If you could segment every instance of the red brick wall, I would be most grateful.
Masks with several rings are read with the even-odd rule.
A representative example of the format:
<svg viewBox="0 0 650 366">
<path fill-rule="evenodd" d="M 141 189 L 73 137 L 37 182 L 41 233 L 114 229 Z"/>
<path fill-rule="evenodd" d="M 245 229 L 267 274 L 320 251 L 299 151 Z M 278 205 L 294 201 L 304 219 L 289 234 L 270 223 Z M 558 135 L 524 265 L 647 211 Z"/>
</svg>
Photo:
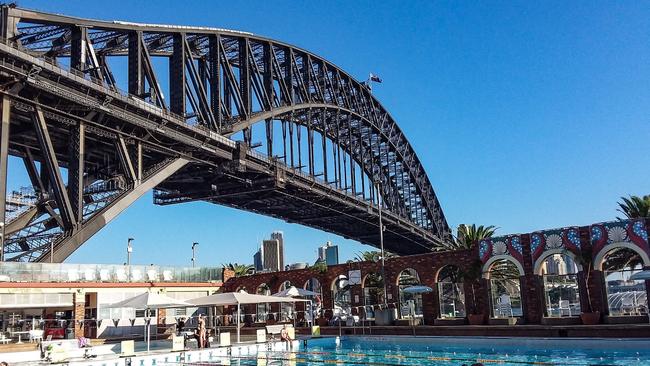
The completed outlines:
<svg viewBox="0 0 650 366">
<path fill-rule="evenodd" d="M 387 291 L 393 296 L 388 302 L 398 302 L 398 277 L 401 271 L 411 268 L 417 271 L 421 283 L 434 289 L 432 293 L 423 295 L 423 316 L 426 324 L 432 324 L 439 315 L 439 306 L 436 277 L 441 268 L 449 264 L 456 265 L 462 269 L 471 266 L 478 258 L 478 247 L 473 249 L 450 252 L 435 252 L 418 255 L 399 257 L 386 260 L 385 274 Z M 368 273 L 380 273 L 380 263 L 366 262 L 354 262 L 329 267 L 324 274 L 308 269 L 258 274 L 236 278 L 224 275 L 224 291 L 234 291 L 243 286 L 250 292 L 255 292 L 258 286 L 265 283 L 270 287 L 272 292 L 278 292 L 281 284 L 287 280 L 297 287 L 302 287 L 309 278 L 316 277 L 323 287 L 323 309 L 333 308 L 331 287 L 334 280 L 340 275 L 347 275 L 348 271 L 361 269 L 363 279 Z M 521 236 L 524 260 L 523 265 L 525 275 L 521 277 L 521 291 L 524 315 L 524 321 L 528 324 L 539 324 L 544 315 L 544 293 L 542 277 L 534 273 L 534 264 L 531 257 L 530 234 L 525 234 Z M 590 297 L 593 309 L 605 315 L 608 311 L 603 273 L 599 271 L 592 271 L 589 280 Z M 474 285 L 476 297 L 476 313 L 490 315 L 488 281 L 483 279 Z M 351 289 L 352 306 L 357 307 L 364 304 L 362 285 L 353 285 Z M 585 287 L 585 273 L 579 272 L 581 307 L 587 309 L 587 297 Z M 473 308 L 472 285 L 466 282 L 464 286 L 465 294 L 466 310 L 469 314 Z M 588 225 L 579 228 L 581 247 L 586 248 L 591 245 Z M 650 218 L 646 222 L 646 227 L 650 233 Z M 647 288 L 650 296 L 650 280 Z M 355 302 L 355 294 L 360 301 Z"/>
</svg>

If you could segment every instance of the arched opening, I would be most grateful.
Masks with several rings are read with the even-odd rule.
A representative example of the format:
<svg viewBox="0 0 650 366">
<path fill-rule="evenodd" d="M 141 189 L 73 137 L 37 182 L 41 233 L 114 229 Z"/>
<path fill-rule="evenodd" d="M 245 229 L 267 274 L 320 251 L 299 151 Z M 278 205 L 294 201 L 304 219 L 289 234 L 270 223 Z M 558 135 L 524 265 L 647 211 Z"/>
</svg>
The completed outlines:
<svg viewBox="0 0 650 366">
<path fill-rule="evenodd" d="M 437 277 L 438 295 L 440 310 L 440 318 L 463 318 L 466 316 L 465 303 L 465 296 L 460 269 L 454 265 L 447 265 L 440 270 Z"/>
<path fill-rule="evenodd" d="M 411 286 L 419 285 L 420 281 L 418 273 L 414 269 L 408 268 L 399 273 L 398 279 L 399 300 L 400 308 L 400 314 L 402 318 L 410 318 L 412 313 L 417 317 L 422 317 L 422 294 L 418 293 L 417 294 L 404 292 L 405 289 Z"/>
<path fill-rule="evenodd" d="M 503 258 L 494 261 L 490 266 L 487 273 L 490 287 L 490 297 L 492 309 L 492 316 L 496 318 L 505 317 L 519 317 L 523 315 L 521 297 L 520 272 L 518 267 L 512 260 Z"/>
<path fill-rule="evenodd" d="M 350 285 L 347 276 L 343 275 L 339 275 L 332 283 L 331 290 L 332 291 L 333 307 L 334 307 L 333 312 L 334 318 L 346 315 L 351 313 L 351 300 Z"/>
<path fill-rule="evenodd" d="M 322 286 L 320 282 L 317 278 L 311 278 L 306 281 L 303 287 L 306 290 L 319 294 L 308 298 L 311 298 L 312 302 L 311 304 L 314 317 L 321 316 L 322 308 Z"/>
<path fill-rule="evenodd" d="M 270 311 L 270 303 L 264 303 L 262 304 L 257 304 L 256 313 L 256 322 L 266 322 L 268 319 L 268 314 Z M 264 283 L 259 285 L 257 289 L 256 294 L 261 295 L 267 295 L 265 296 L 271 295 L 271 291 L 268 285 Z"/>
<path fill-rule="evenodd" d="M 646 288 L 644 280 L 631 280 L 630 277 L 643 269 L 644 263 L 643 256 L 638 252 L 630 248 L 615 248 L 604 255 L 602 263 L 602 269 L 604 273 L 606 286 L 608 307 L 610 316 L 630 316 L 648 314 L 648 305 Z"/>
<path fill-rule="evenodd" d="M 375 319 L 375 306 L 384 303 L 384 282 L 381 274 L 375 273 L 370 273 L 365 276 L 362 284 L 364 297 L 364 306 L 366 319 Z"/>
<path fill-rule="evenodd" d="M 295 314 L 294 303 L 286 302 L 282 302 L 280 308 L 280 321 L 285 322 L 289 322 L 293 321 Z M 279 288 L 279 292 L 286 290 L 292 287 L 292 283 L 287 280 L 282 283 Z"/>
<path fill-rule="evenodd" d="M 578 267 L 573 256 L 566 253 L 555 253 L 549 255 L 540 262 L 539 273 L 543 279 L 544 295 L 544 299 L 546 307 L 545 314 L 548 317 L 577 316 L 581 313 L 579 289 L 578 276 Z"/>
</svg>

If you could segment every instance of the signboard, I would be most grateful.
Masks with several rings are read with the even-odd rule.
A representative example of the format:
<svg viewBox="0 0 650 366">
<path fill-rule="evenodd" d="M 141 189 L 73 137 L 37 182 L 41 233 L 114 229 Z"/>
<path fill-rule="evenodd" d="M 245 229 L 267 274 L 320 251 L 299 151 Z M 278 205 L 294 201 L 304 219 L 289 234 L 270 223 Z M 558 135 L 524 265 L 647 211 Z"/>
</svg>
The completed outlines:
<svg viewBox="0 0 650 366">
<path fill-rule="evenodd" d="M 134 350 L 134 341 L 132 340 L 128 340 L 126 341 L 122 341 L 121 344 L 121 356 L 131 356 L 135 355 Z"/>
<path fill-rule="evenodd" d="M 313 337 L 319 337 L 321 336 L 320 331 L 320 326 L 312 326 L 311 331 L 312 338 Z"/>
<path fill-rule="evenodd" d="M 350 270 L 348 274 L 348 281 L 349 285 L 361 285 L 361 271 L 359 270 Z"/>
<path fill-rule="evenodd" d="M 221 348 L 222 347 L 230 346 L 231 342 L 230 341 L 230 333 L 226 332 L 227 333 L 221 333 L 219 339 Z"/>
<path fill-rule="evenodd" d="M 183 351 L 185 347 L 184 342 L 184 336 L 173 336 L 172 341 L 172 352 L 179 351 Z"/>
<path fill-rule="evenodd" d="M 257 341 L 258 343 L 262 343 L 266 342 L 266 330 L 264 329 L 258 329 L 257 332 Z"/>
</svg>

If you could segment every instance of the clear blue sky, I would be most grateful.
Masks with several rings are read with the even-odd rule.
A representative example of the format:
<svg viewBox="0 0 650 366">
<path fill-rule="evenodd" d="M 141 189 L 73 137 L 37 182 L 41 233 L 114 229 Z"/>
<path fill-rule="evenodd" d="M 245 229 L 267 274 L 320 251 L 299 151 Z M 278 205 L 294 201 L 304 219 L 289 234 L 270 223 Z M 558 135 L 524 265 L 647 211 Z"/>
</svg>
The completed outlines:
<svg viewBox="0 0 650 366">
<path fill-rule="evenodd" d="M 351 1 L 329 2 L 275 1 L 243 2 L 221 1 L 19 1 L 20 6 L 98 19 L 222 27 L 248 31 L 291 43 L 319 54 L 362 80 L 371 70 L 385 80 L 374 92 L 397 120 L 425 166 L 452 228 L 461 223 L 495 224 L 503 234 L 611 220 L 616 216 L 616 201 L 624 194 L 650 194 L 650 8 L 645 1 L 551 1 L 489 2 L 467 1 Z M 124 262 L 126 237 L 136 237 L 134 263 L 189 264 L 191 242 L 199 241 L 199 263 L 206 265 L 233 261 L 249 263 L 259 241 L 273 230 L 285 231 L 287 262 L 315 260 L 317 246 L 329 239 L 340 245 L 341 258 L 347 259 L 366 247 L 330 234 L 223 207 L 199 203 L 168 207 L 155 207 L 147 195 L 71 256 L 68 262 Z M 11 178 L 11 188 L 26 183 L 19 178 Z"/>
</svg>

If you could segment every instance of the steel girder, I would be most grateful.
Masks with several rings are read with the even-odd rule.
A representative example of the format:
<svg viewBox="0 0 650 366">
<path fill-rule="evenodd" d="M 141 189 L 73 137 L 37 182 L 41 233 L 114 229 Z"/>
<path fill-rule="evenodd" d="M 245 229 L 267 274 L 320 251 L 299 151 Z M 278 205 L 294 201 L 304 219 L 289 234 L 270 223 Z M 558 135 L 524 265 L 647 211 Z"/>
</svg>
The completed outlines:
<svg viewBox="0 0 650 366">
<path fill-rule="evenodd" d="M 203 200 L 258 212 L 330 231 L 374 245 L 378 244 L 370 226 L 348 231 L 327 220 L 316 222 L 305 207 L 279 212 L 251 207 L 262 201 L 251 190 L 236 201 L 214 194 L 213 186 L 241 185 L 244 192 L 255 179 L 273 179 L 275 196 L 281 194 L 294 200 L 319 201 L 277 183 L 277 176 L 299 176 L 303 173 L 326 189 L 354 197 L 353 207 L 371 212 L 367 218 L 356 218 L 374 225 L 379 197 L 389 218 L 394 218 L 397 233 L 390 248 L 399 253 L 413 253 L 429 250 L 450 239 L 449 228 L 431 184 L 416 154 L 395 121 L 365 86 L 331 63 L 302 49 L 248 33 L 211 28 L 169 26 L 88 20 L 9 7 L 1 7 L 2 32 L 12 54 L 26 52 L 33 60 L 22 57 L 25 79 L 17 89 L 4 91 L 17 102 L 31 94 L 47 93 L 50 98 L 39 102 L 50 117 L 35 118 L 35 144 L 28 152 L 39 150 L 39 161 L 45 161 L 47 191 L 44 199 L 66 231 L 74 230 L 82 212 L 83 186 L 90 170 L 100 171 L 109 179 L 119 176 L 133 183 L 141 176 L 142 163 L 132 163 L 125 141 L 137 137 L 139 149 L 144 145 L 157 151 L 148 153 L 153 161 L 160 161 L 174 155 L 194 156 L 193 162 L 211 163 L 213 177 L 185 168 L 157 187 L 156 200 L 158 204 Z M 102 141 L 116 158 L 113 166 L 96 161 L 97 156 L 82 156 L 87 135 L 105 134 Z M 115 57 L 128 57 L 128 100 L 115 100 L 120 94 L 109 61 Z M 47 142 L 48 123 L 66 118 L 75 120 L 75 124 L 59 137 L 69 142 L 66 155 L 56 149 L 56 141 Z M 169 98 L 165 99 L 155 61 L 156 57 L 169 58 Z M 260 126 L 264 129 L 266 162 L 250 160 L 258 156 L 253 130 Z M 92 86 L 83 89 L 92 90 L 94 101 L 85 100 L 66 88 L 78 89 L 74 77 L 92 81 Z M 67 58 L 74 74 L 64 81 L 50 65 L 42 72 L 43 65 L 58 64 Z M 67 187 L 57 178 L 53 165 L 61 165 L 73 172 Z M 241 136 L 243 143 L 235 145 L 221 140 L 209 142 L 202 136 Z M 130 113 L 138 114 L 144 120 L 139 127 L 125 122 Z M 400 248 L 404 232 L 417 233 L 406 241 L 415 246 Z M 279 150 L 276 136 L 279 122 L 284 136 Z M 117 105 L 129 112 L 111 114 L 106 112 Z M 25 149 L 15 149 L 9 153 L 24 155 Z M 20 79 L 20 73 L 8 72 L 7 76 Z M 166 131 L 160 139 L 150 137 Z M 66 103 L 55 103 L 57 98 L 63 98 Z M 318 154 L 323 162 L 315 162 Z"/>
</svg>

